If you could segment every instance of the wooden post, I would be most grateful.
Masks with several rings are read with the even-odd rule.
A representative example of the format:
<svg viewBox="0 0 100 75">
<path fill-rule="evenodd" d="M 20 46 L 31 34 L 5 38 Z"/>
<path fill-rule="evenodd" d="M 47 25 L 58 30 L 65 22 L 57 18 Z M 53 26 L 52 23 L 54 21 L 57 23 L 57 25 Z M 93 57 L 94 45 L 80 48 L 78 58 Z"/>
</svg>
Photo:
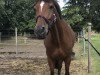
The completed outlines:
<svg viewBox="0 0 100 75">
<path fill-rule="evenodd" d="M 27 41 L 26 32 L 24 32 L 24 42 L 26 45 Z"/>
<path fill-rule="evenodd" d="M 91 69 L 91 61 L 90 54 L 90 50 L 91 46 L 89 42 L 88 45 L 88 73 L 90 73 Z M 91 23 L 88 23 L 88 39 L 90 43 L 91 41 Z"/>
<path fill-rule="evenodd" d="M 1 42 L 1 31 L 0 33 L 0 44 Z"/>
<path fill-rule="evenodd" d="M 78 31 L 78 44 L 80 41 L 80 36 Z"/>
<path fill-rule="evenodd" d="M 15 28 L 15 33 L 16 45 L 16 56 L 18 53 L 18 37 L 17 32 L 17 28 Z"/>
<path fill-rule="evenodd" d="M 83 28 L 83 43 L 84 55 L 86 54 L 86 47 L 85 38 L 84 40 L 85 36 L 85 28 Z"/>
</svg>

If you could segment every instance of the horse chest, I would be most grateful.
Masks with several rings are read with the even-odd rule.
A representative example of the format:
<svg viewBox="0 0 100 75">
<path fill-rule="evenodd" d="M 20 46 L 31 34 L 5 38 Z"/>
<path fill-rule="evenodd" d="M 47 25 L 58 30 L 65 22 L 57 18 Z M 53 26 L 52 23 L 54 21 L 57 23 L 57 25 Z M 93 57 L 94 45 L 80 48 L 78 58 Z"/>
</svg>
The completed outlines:
<svg viewBox="0 0 100 75">
<path fill-rule="evenodd" d="M 66 53 L 61 49 L 55 49 L 47 51 L 47 55 L 51 56 L 53 58 L 61 58 L 66 57 Z"/>
</svg>

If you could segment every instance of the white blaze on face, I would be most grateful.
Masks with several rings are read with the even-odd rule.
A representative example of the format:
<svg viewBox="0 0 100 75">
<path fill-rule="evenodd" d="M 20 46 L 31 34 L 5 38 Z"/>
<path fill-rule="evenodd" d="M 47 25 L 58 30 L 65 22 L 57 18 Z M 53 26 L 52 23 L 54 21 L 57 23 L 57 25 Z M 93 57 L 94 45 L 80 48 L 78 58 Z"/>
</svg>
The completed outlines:
<svg viewBox="0 0 100 75">
<path fill-rule="evenodd" d="M 44 1 L 41 1 L 40 5 L 41 9 L 41 13 L 43 8 L 43 7 L 45 3 Z"/>
</svg>

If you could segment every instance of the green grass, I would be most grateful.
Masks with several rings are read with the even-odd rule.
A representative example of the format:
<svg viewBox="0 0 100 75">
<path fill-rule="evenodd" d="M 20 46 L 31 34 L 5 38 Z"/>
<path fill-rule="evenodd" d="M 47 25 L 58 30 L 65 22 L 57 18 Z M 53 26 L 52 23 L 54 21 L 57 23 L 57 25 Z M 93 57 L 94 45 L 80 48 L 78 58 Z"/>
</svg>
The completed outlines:
<svg viewBox="0 0 100 75">
<path fill-rule="evenodd" d="M 85 74 L 88 75 L 100 75 L 100 57 L 91 46 L 91 51 L 90 49 L 91 55 L 91 73 L 89 74 Z M 96 34 L 91 36 L 91 41 L 94 47 L 100 52 L 100 34 Z M 88 43 L 86 43 L 86 52 L 88 52 Z M 89 53 L 86 53 L 86 55 L 84 59 L 87 59 L 88 55 L 87 54 Z M 83 45 L 82 41 L 81 40 L 81 45 Z M 81 52 L 83 52 L 82 50 Z"/>
<path fill-rule="evenodd" d="M 91 54 L 93 61 L 91 62 L 93 62 L 92 66 L 95 73 L 100 73 L 100 56 L 92 49 L 94 48 L 90 48 L 93 50 L 91 50 Z M 100 34 L 96 34 L 91 36 L 92 38 L 91 39 L 92 43 L 99 52 L 100 52 Z"/>
</svg>

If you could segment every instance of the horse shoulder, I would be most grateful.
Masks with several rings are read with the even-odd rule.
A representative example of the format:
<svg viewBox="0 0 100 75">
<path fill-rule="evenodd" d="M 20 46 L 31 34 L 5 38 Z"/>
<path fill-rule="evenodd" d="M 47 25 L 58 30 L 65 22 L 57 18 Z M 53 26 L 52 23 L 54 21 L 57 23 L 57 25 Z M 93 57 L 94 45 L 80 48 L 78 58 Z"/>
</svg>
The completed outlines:
<svg viewBox="0 0 100 75">
<path fill-rule="evenodd" d="M 64 24 L 62 26 L 64 30 L 66 36 L 67 36 L 73 39 L 74 41 L 75 35 L 75 34 L 73 30 L 69 24 L 64 20 L 63 19 L 61 23 Z"/>
<path fill-rule="evenodd" d="M 72 48 L 74 45 L 75 40 L 75 36 L 74 32 L 71 27 L 71 26 L 67 24 L 63 19 L 61 23 L 62 25 L 63 32 L 63 36 L 62 45 L 63 45 L 68 48 Z"/>
</svg>

